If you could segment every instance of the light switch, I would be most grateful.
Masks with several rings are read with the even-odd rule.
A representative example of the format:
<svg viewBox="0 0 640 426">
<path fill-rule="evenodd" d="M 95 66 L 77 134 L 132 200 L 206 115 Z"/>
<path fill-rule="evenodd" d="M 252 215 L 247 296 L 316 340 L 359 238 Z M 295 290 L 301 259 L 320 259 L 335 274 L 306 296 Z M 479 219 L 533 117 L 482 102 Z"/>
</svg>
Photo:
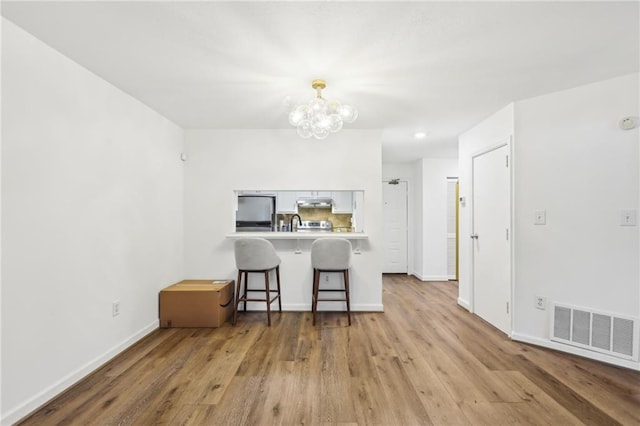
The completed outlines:
<svg viewBox="0 0 640 426">
<path fill-rule="evenodd" d="M 534 213 L 534 225 L 546 225 L 546 211 L 544 210 L 536 210 Z"/>
<path fill-rule="evenodd" d="M 628 210 L 621 210 L 620 213 L 620 226 L 636 226 L 637 217 L 637 213 L 635 209 L 632 209 Z"/>
</svg>

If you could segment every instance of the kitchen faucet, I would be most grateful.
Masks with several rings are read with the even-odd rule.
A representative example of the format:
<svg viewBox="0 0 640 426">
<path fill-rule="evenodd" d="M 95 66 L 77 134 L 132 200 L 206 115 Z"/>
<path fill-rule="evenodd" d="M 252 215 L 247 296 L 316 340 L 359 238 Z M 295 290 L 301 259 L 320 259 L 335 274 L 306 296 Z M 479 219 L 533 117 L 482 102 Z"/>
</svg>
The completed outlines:
<svg viewBox="0 0 640 426">
<path fill-rule="evenodd" d="M 293 232 L 293 226 L 294 218 L 298 217 L 298 227 L 302 221 L 300 216 L 298 215 L 300 214 L 295 214 L 291 216 L 289 228 L 290 232 Z"/>
</svg>

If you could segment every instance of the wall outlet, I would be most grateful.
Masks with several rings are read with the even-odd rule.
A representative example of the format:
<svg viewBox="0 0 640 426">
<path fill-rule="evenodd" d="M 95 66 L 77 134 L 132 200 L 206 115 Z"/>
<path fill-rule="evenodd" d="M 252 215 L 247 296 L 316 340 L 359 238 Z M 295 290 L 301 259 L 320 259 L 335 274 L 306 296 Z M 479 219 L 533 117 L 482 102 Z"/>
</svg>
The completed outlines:
<svg viewBox="0 0 640 426">
<path fill-rule="evenodd" d="M 546 225 L 546 211 L 544 210 L 536 210 L 534 213 L 534 225 Z"/>
<path fill-rule="evenodd" d="M 636 226 L 637 220 L 637 214 L 636 210 L 632 209 L 630 210 L 621 210 L 620 213 L 620 225 L 623 226 Z"/>
<path fill-rule="evenodd" d="M 119 315 L 120 313 L 120 301 L 118 300 L 112 302 L 112 316 L 115 317 Z"/>
<path fill-rule="evenodd" d="M 534 305 L 536 309 L 545 310 L 546 310 L 547 299 L 544 297 L 539 296 L 535 296 L 535 298 Z"/>
</svg>

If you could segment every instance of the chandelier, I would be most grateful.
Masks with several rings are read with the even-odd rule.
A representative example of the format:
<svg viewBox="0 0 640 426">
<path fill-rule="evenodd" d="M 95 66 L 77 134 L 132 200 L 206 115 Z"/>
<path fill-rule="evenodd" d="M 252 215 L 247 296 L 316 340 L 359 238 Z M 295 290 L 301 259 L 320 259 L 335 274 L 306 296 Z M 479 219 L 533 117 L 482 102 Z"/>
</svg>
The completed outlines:
<svg viewBox="0 0 640 426">
<path fill-rule="evenodd" d="M 344 122 L 351 123 L 355 121 L 358 115 L 357 109 L 352 106 L 343 104 L 337 101 L 328 101 L 323 98 L 321 92 L 326 86 L 326 81 L 319 79 L 312 82 L 312 88 L 316 90 L 316 97 L 306 104 L 295 106 L 289 115 L 289 121 L 291 125 L 297 128 L 297 134 L 304 138 L 309 138 L 312 136 L 318 139 L 325 139 L 331 133 L 335 133 L 341 130 Z"/>
</svg>

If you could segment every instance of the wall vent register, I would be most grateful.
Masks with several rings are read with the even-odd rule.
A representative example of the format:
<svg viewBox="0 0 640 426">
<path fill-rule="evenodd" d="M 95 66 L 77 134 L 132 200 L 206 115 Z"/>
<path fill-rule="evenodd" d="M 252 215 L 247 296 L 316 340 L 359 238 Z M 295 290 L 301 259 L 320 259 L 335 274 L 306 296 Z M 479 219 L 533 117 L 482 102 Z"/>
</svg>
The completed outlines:
<svg viewBox="0 0 640 426">
<path fill-rule="evenodd" d="M 552 311 L 551 332 L 551 340 L 629 360 L 638 361 L 639 319 L 622 317 L 592 310 L 588 308 L 570 306 L 554 303 Z"/>
</svg>

